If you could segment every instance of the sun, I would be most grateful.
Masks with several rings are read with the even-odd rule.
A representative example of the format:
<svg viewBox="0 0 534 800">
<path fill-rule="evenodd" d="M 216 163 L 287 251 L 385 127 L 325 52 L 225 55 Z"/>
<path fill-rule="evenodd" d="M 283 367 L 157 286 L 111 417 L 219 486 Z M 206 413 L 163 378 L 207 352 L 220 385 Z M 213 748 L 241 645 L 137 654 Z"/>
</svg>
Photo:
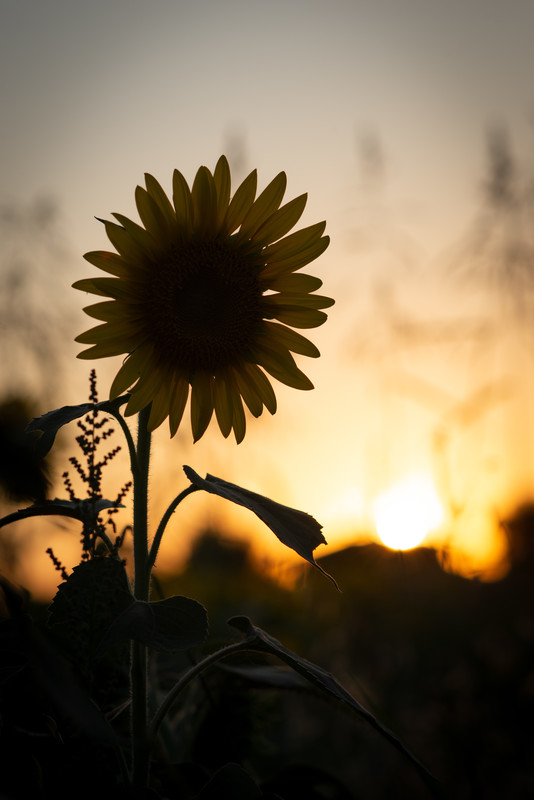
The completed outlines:
<svg viewBox="0 0 534 800">
<path fill-rule="evenodd" d="M 444 520 L 444 511 L 434 486 L 429 477 L 422 475 L 413 475 L 398 483 L 378 496 L 373 504 L 372 513 L 378 535 L 384 544 L 391 549 L 406 550 L 418 546 L 430 532 L 440 527 Z"/>
</svg>

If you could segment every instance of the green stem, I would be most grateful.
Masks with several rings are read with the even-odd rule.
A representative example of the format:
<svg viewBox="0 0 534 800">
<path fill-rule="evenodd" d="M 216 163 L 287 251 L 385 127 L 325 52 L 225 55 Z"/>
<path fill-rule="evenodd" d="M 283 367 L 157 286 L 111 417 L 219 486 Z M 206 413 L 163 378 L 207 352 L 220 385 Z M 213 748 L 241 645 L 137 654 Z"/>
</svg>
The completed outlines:
<svg viewBox="0 0 534 800">
<path fill-rule="evenodd" d="M 136 459 L 137 469 L 133 472 L 134 484 L 133 534 L 134 548 L 134 593 L 137 600 L 148 602 L 150 585 L 149 575 L 147 570 L 148 550 L 148 478 L 150 454 L 150 434 L 147 428 L 150 406 L 140 412 L 138 418 L 138 434 Z M 147 710 L 147 650 L 144 644 L 132 641 L 131 682 L 131 692 L 132 782 L 134 787 L 140 790 L 148 785 Z"/>
<path fill-rule="evenodd" d="M 134 590 L 136 599 L 147 602 L 149 595 L 149 580 L 145 570 L 148 557 L 148 479 L 151 435 L 147 429 L 147 425 L 150 412 L 150 405 L 139 413 L 138 424 L 137 458 L 137 474 L 133 473 L 134 483 L 133 533 L 134 547 Z"/>
<path fill-rule="evenodd" d="M 126 440 L 129 452 L 132 476 L 135 478 L 139 472 L 139 468 L 137 454 L 133 438 L 129 427 L 118 408 L 116 411 L 110 411 L 120 424 Z"/>
<path fill-rule="evenodd" d="M 150 577 L 150 573 L 155 563 L 162 537 L 169 520 L 179 504 L 186 496 L 198 490 L 198 486 L 190 485 L 177 496 L 171 503 L 164 514 L 156 531 L 150 550 L 147 563 L 148 580 Z"/>
<path fill-rule="evenodd" d="M 265 652 L 257 648 L 255 648 L 246 642 L 237 642 L 229 645 L 209 655 L 189 669 L 177 682 L 164 699 L 153 718 L 150 727 L 148 734 L 148 744 L 149 748 L 153 747 L 160 726 L 166 714 L 180 693 L 194 678 L 211 665 L 219 661 L 229 657 L 237 653 L 250 652 Z"/>
</svg>

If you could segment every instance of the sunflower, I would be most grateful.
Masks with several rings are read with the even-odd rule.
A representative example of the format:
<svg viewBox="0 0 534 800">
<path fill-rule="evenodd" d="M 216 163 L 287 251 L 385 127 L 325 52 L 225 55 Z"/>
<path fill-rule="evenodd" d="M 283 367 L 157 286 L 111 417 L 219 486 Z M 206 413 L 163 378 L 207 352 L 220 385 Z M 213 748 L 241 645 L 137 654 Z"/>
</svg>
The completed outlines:
<svg viewBox="0 0 534 800">
<path fill-rule="evenodd" d="M 212 172 L 200 166 L 191 189 L 180 172 L 174 171 L 172 204 L 156 179 L 147 173 L 145 189 L 138 186 L 134 197 L 143 227 L 120 214 L 113 214 L 117 222 L 103 221 L 109 239 L 117 252 L 96 251 L 85 254 L 85 259 L 111 276 L 82 279 L 73 284 L 74 288 L 108 298 L 84 309 L 89 316 L 103 322 L 75 338 L 77 342 L 93 345 L 77 356 L 86 359 L 126 355 L 110 388 L 111 400 L 130 389 L 125 415 L 134 414 L 151 405 L 147 429 L 155 430 L 168 416 L 172 437 L 180 425 L 191 387 L 190 413 L 194 441 L 200 439 L 214 414 L 225 438 L 233 430 L 238 443 L 244 438 L 246 424 L 243 402 L 254 417 L 260 416 L 264 406 L 273 414 L 277 403 L 268 375 L 298 390 L 313 389 L 313 385 L 296 364 L 293 353 L 317 358 L 319 350 L 296 330 L 317 327 L 327 319 L 322 309 L 334 304 L 332 299 L 313 293 L 322 285 L 320 279 L 296 271 L 319 256 L 327 248 L 330 238 L 324 235 L 325 221 L 287 235 L 305 210 L 306 193 L 280 206 L 286 187 L 286 175 L 282 171 L 256 198 L 257 174 L 254 170 L 231 196 L 229 164 L 223 155 Z"/>
</svg>

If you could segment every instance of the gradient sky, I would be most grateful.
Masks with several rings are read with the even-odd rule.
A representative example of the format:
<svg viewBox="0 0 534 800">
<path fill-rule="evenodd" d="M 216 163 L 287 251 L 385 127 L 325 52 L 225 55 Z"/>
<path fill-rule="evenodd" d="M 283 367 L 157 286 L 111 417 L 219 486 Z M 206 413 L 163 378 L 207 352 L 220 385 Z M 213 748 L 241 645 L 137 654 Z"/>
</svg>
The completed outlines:
<svg viewBox="0 0 534 800">
<path fill-rule="evenodd" d="M 103 230 L 93 218 L 119 211 L 135 218 L 134 188 L 149 171 L 168 189 L 174 166 L 191 179 L 201 163 L 213 168 L 221 152 L 227 152 L 237 181 L 256 166 L 261 187 L 282 169 L 288 173 L 287 200 L 307 190 L 310 196 L 303 224 L 326 219 L 333 244 L 314 267 L 325 283 L 324 292 L 339 299 L 326 326 L 313 336 L 323 353 L 321 361 L 303 365 L 317 387 L 313 394 L 278 391 L 281 410 L 274 418 L 251 425 L 249 437 L 239 448 L 229 442 L 222 450 L 214 432 L 194 450 L 181 437 L 188 460 L 198 472 L 208 471 L 307 510 L 322 519 L 337 498 L 376 492 L 407 472 L 429 469 L 429 410 L 404 410 L 393 434 L 387 382 L 382 372 L 370 387 L 352 350 L 371 333 L 364 308 L 376 294 L 386 303 L 388 281 L 404 280 L 406 265 L 418 264 L 407 301 L 417 308 L 446 310 L 448 294 L 436 286 L 426 266 L 467 228 L 476 209 L 485 163 L 484 141 L 488 126 L 505 123 L 519 158 L 531 153 L 534 118 L 534 3 L 529 0 L 376 0 L 166 1 L 1 0 L 0 47 L 2 174 L 0 204 L 24 204 L 41 195 L 57 198 L 73 258 L 68 281 L 92 274 L 80 254 L 108 245 Z M 424 377 L 450 392 L 451 401 L 475 390 L 462 373 L 459 385 L 451 386 L 433 364 Z M 375 364 L 387 364 L 391 344 L 374 316 L 372 334 Z M 66 402 L 77 402 L 71 391 L 86 374 L 87 363 L 74 362 Z M 384 441 L 394 441 L 392 453 L 384 454 Z M 455 311 L 463 302 L 451 295 Z"/>
<path fill-rule="evenodd" d="M 309 190 L 311 211 L 330 218 L 350 209 L 350 195 L 358 179 L 356 138 L 374 132 L 381 138 L 387 161 L 389 189 L 403 216 L 400 221 L 415 227 L 425 240 L 441 229 L 447 236 L 470 199 L 481 168 L 481 139 L 487 124 L 502 118 L 513 127 L 519 145 L 529 147 L 534 112 L 532 90 L 534 6 L 530 0 L 447 2 L 432 0 L 257 2 L 198 0 L 194 2 L 94 2 L 5 0 L 1 5 L 2 144 L 2 193 L 9 198 L 53 191 L 66 207 L 70 225 L 82 247 L 95 239 L 89 222 L 96 210 L 132 205 L 132 187 L 146 170 L 164 178 L 176 164 L 187 175 L 200 163 L 212 164 L 236 131 L 245 137 L 249 160 L 266 178 L 283 167 L 289 173 L 289 191 Z"/>
</svg>

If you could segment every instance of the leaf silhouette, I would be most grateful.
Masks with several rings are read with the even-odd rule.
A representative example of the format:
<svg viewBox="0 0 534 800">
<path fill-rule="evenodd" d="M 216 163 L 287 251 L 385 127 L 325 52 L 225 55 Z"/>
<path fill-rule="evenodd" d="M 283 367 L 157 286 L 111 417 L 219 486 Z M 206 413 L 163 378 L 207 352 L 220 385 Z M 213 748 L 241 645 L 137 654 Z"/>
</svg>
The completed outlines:
<svg viewBox="0 0 534 800">
<path fill-rule="evenodd" d="M 159 601 L 149 602 L 134 600 L 115 618 L 98 646 L 104 648 L 113 643 L 126 639 L 136 640 L 155 650 L 162 652 L 173 652 L 188 649 L 201 643 L 205 640 L 208 631 L 207 614 L 203 606 L 195 600 L 179 596 L 175 596 Z"/>
<path fill-rule="evenodd" d="M 275 534 L 280 541 L 290 548 L 315 567 L 331 580 L 339 591 L 336 581 L 314 560 L 313 551 L 319 544 L 328 544 L 321 531 L 322 527 L 312 516 L 305 512 L 285 506 L 262 495 L 243 488 L 209 474 L 203 479 L 190 467 L 184 466 L 184 472 L 194 486 L 229 500 L 254 512 Z"/>
<path fill-rule="evenodd" d="M 102 510 L 116 508 L 124 508 L 123 504 L 108 500 L 104 498 L 88 499 L 71 501 L 71 500 L 56 499 L 31 505 L 26 508 L 18 510 L 0 519 L 0 528 L 19 520 L 35 516 L 65 516 L 82 522 L 89 517 L 95 518 Z"/>
<path fill-rule="evenodd" d="M 331 674 L 315 664 L 297 655 L 285 647 L 276 639 L 261 629 L 255 626 L 247 616 L 237 616 L 228 620 L 228 624 L 240 631 L 244 637 L 242 645 L 251 647 L 255 651 L 266 652 L 279 658 L 322 692 L 340 702 L 347 708 L 366 720 L 371 726 L 394 746 L 402 755 L 406 757 L 417 770 L 426 784 L 436 796 L 441 796 L 441 788 L 438 782 L 425 767 L 405 746 L 391 731 L 384 726 L 351 695 Z"/>
<path fill-rule="evenodd" d="M 92 411 L 104 411 L 116 415 L 120 406 L 127 402 L 130 395 L 126 394 L 112 401 L 103 401 L 95 404 L 90 402 L 72 406 L 64 406 L 58 409 L 48 412 L 41 416 L 32 420 L 26 428 L 26 432 L 39 431 L 43 433 L 36 443 L 36 450 L 40 458 L 44 457 L 51 449 L 58 431 L 62 426 Z"/>
</svg>

